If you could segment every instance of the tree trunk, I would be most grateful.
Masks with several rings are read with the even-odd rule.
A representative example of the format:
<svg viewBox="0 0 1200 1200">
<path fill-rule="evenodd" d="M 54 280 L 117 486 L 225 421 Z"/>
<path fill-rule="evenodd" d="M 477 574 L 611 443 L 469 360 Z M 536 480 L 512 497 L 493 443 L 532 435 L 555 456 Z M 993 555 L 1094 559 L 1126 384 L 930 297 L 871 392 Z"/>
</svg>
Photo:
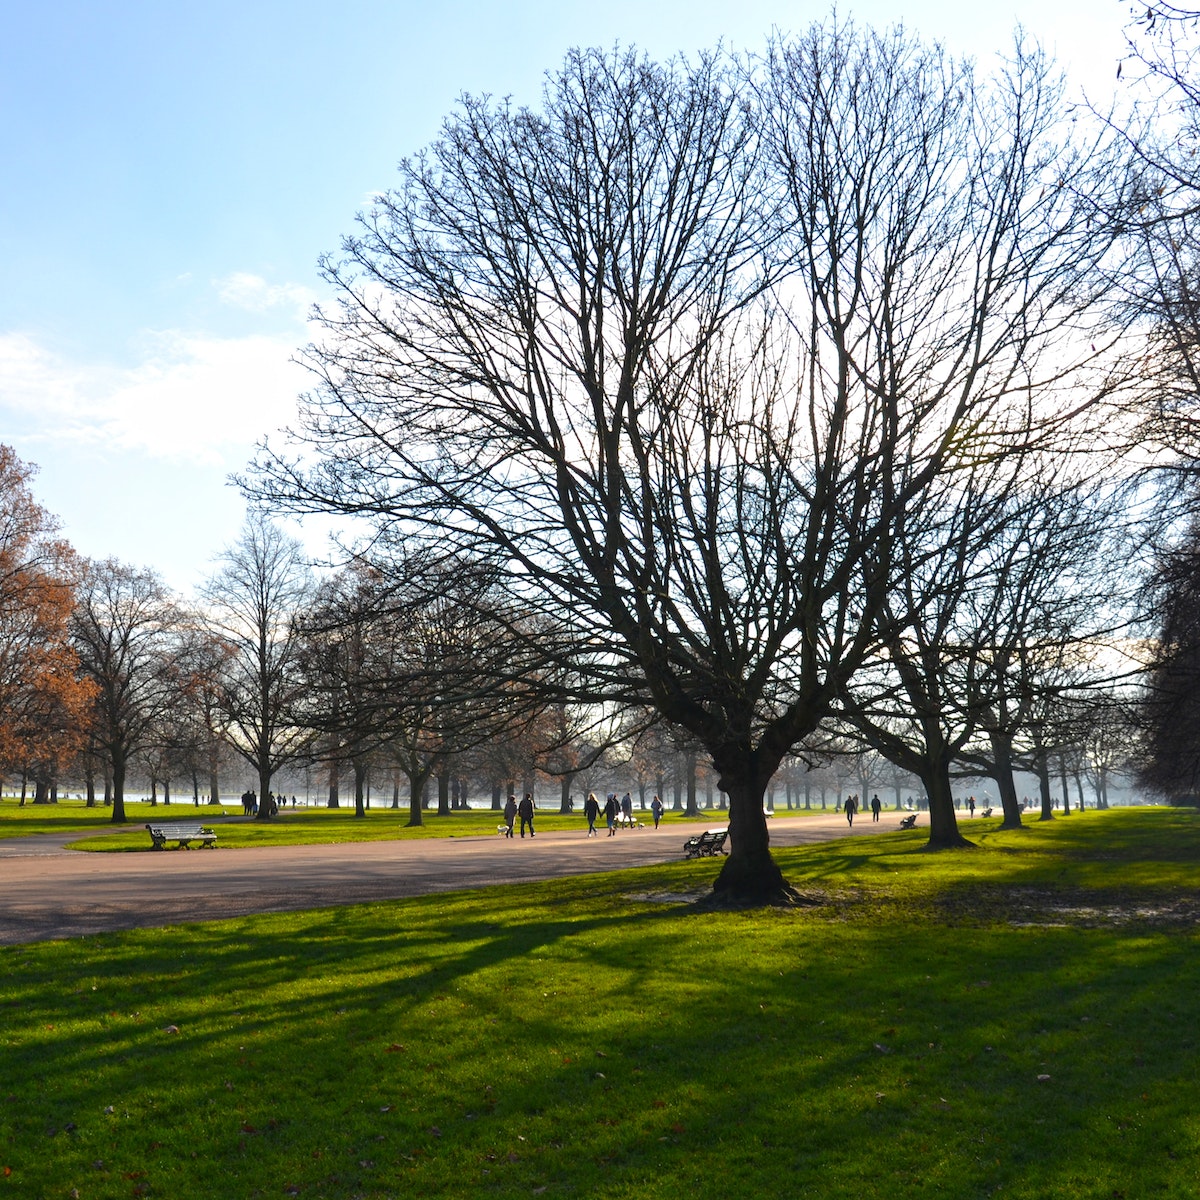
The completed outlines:
<svg viewBox="0 0 1200 1200">
<path fill-rule="evenodd" d="M 926 790 L 930 823 L 930 831 L 927 848 L 936 850 L 968 847 L 974 845 L 963 837 L 959 831 L 955 814 L 949 770 L 950 763 L 947 755 L 940 754 L 925 764 L 921 772 L 921 778 Z"/>
<path fill-rule="evenodd" d="M 696 774 L 697 756 L 695 752 L 689 752 L 685 757 L 686 789 L 686 806 L 685 815 L 694 818 L 700 815 L 696 802 L 697 797 Z"/>
<path fill-rule="evenodd" d="M 502 784 L 497 780 L 493 780 L 491 786 L 491 807 L 492 811 L 503 811 L 502 792 Z"/>
<path fill-rule="evenodd" d="M 1044 821 L 1054 820 L 1053 802 L 1050 790 L 1050 775 L 1048 754 L 1042 746 L 1035 744 L 1033 759 L 1034 770 L 1039 782 L 1039 794 L 1041 806 L 1041 812 L 1039 820 Z"/>
<path fill-rule="evenodd" d="M 561 780 L 560 797 L 560 815 L 567 815 L 571 813 L 571 791 L 574 777 L 574 773 L 568 773 L 563 776 Z"/>
<path fill-rule="evenodd" d="M 782 903 L 795 897 L 770 853 L 768 828 L 763 809 L 763 799 L 766 781 L 758 778 L 752 768 L 737 775 L 716 763 L 719 774 L 718 787 L 729 796 L 729 835 L 730 851 L 713 886 L 715 894 L 733 903 L 758 905 Z"/>
<path fill-rule="evenodd" d="M 1065 755 L 1059 755 L 1059 762 L 1060 780 L 1062 789 L 1063 811 L 1064 816 L 1070 815 L 1070 806 L 1067 768 Z"/>
<path fill-rule="evenodd" d="M 171 802 L 170 789 L 170 779 L 163 780 L 163 802 L 164 806 L 169 806 Z"/>
<path fill-rule="evenodd" d="M 365 818 L 365 807 L 364 803 L 365 787 L 368 767 L 366 761 L 360 758 L 356 758 L 352 760 L 354 776 L 355 802 L 355 818 Z"/>
<path fill-rule="evenodd" d="M 1013 774 L 1012 763 L 1011 737 L 1006 733 L 991 730 L 989 737 L 993 754 L 994 774 L 1000 796 L 1003 815 L 1001 829 L 1013 829 L 1023 827 Z"/>
<path fill-rule="evenodd" d="M 85 772 L 86 798 L 86 808 L 94 808 L 96 804 L 95 775 L 95 770 L 93 765 L 89 762 Z"/>
<path fill-rule="evenodd" d="M 438 789 L 438 803 L 437 816 L 449 816 L 451 812 L 450 805 L 450 783 L 452 772 L 449 763 L 444 763 L 440 768 L 437 775 Z"/>
<path fill-rule="evenodd" d="M 400 772 L 398 768 L 394 768 L 392 774 L 393 790 L 391 808 L 394 810 L 398 810 L 400 806 Z"/>
<path fill-rule="evenodd" d="M 405 771 L 409 784 L 409 819 L 406 827 L 423 827 L 423 796 L 428 778 L 429 768 L 418 772 Z"/>
<path fill-rule="evenodd" d="M 258 770 L 259 788 L 258 812 L 256 819 L 260 821 L 269 821 L 271 817 L 269 798 L 271 791 L 271 782 L 272 774 L 266 758 L 260 758 Z"/>
<path fill-rule="evenodd" d="M 111 754 L 112 815 L 110 820 L 114 823 L 125 823 L 126 819 L 124 804 L 124 789 L 127 765 L 125 756 L 123 752 L 117 751 Z"/>
<path fill-rule="evenodd" d="M 339 763 L 335 760 L 330 760 L 328 764 L 328 772 L 329 778 L 327 808 L 336 809 L 340 807 L 339 783 Z"/>
</svg>

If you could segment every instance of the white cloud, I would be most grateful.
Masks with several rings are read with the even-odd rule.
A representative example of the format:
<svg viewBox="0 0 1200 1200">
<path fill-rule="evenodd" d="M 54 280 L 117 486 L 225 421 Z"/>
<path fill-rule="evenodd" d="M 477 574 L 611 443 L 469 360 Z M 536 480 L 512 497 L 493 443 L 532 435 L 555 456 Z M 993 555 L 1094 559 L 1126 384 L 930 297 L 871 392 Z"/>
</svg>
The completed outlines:
<svg viewBox="0 0 1200 1200">
<path fill-rule="evenodd" d="M 291 283 L 271 284 L 259 275 L 243 272 L 237 272 L 213 282 L 223 303 L 251 312 L 265 312 L 276 309 L 290 310 L 295 316 L 303 318 L 316 300 L 316 293 L 301 285 Z"/>
<path fill-rule="evenodd" d="M 0 334 L 0 418 L 28 444 L 105 446 L 141 452 L 165 461 L 219 464 L 232 455 L 242 459 L 256 440 L 293 420 L 296 396 L 309 384 L 307 373 L 290 361 L 295 343 L 289 339 L 254 336 L 224 338 L 162 330 L 145 336 L 142 359 L 133 366 L 73 362 L 49 352 L 32 338 L 20 333 Z"/>
</svg>

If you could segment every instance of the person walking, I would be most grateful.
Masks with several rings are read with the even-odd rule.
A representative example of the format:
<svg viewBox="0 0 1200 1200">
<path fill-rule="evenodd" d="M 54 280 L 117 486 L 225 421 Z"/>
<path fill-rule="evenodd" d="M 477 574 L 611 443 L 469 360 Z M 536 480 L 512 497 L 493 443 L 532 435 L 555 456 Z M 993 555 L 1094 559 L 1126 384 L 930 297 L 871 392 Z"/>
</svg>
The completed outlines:
<svg viewBox="0 0 1200 1200">
<path fill-rule="evenodd" d="M 655 829 L 658 829 L 663 812 L 663 803 L 658 794 L 655 794 L 651 803 L 651 810 Z"/>
<path fill-rule="evenodd" d="M 606 798 L 604 809 L 608 831 L 608 836 L 614 836 L 616 831 L 615 822 L 617 813 L 619 810 L 618 802 L 615 793 L 609 793 Z"/>
<path fill-rule="evenodd" d="M 518 806 L 516 800 L 515 795 L 510 794 L 506 803 L 504 811 L 504 816 L 507 827 L 505 835 L 508 839 L 514 836 L 513 829 L 518 811 Z"/>
<path fill-rule="evenodd" d="M 856 810 L 856 798 L 853 794 L 845 799 L 844 809 L 848 824 L 851 828 Z"/>
<path fill-rule="evenodd" d="M 881 811 L 882 806 L 881 801 L 877 794 L 874 794 L 870 802 L 873 820 L 873 822 L 879 822 Z"/>
<path fill-rule="evenodd" d="M 633 804 L 631 794 L 627 791 L 621 799 L 620 803 L 621 811 L 627 826 L 633 828 Z"/>
<path fill-rule="evenodd" d="M 534 837 L 534 805 L 532 793 L 526 793 L 518 807 L 518 813 L 520 820 L 520 836 L 524 839 L 526 826 L 528 824 L 530 838 Z"/>
<path fill-rule="evenodd" d="M 599 804 L 594 794 L 589 792 L 585 801 L 584 808 L 584 814 L 588 822 L 588 829 L 587 836 L 592 837 L 597 835 L 595 823 L 600 811 Z"/>
</svg>

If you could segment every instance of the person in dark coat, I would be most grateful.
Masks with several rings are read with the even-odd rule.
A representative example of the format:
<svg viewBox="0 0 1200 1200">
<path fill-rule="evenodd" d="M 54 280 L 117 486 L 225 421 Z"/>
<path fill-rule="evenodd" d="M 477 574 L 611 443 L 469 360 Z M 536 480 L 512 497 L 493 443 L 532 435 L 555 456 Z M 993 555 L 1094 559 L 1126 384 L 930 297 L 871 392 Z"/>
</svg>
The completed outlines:
<svg viewBox="0 0 1200 1200">
<path fill-rule="evenodd" d="M 881 801 L 877 794 L 873 794 L 870 804 L 872 813 L 873 822 L 879 822 L 881 811 L 882 806 Z"/>
<path fill-rule="evenodd" d="M 505 835 L 508 839 L 513 837 L 513 829 L 518 811 L 518 806 L 514 795 L 509 795 L 504 811 L 504 816 L 507 826 L 507 830 Z"/>
<path fill-rule="evenodd" d="M 600 812 L 600 807 L 594 793 L 589 793 L 584 804 L 584 814 L 588 822 L 588 837 L 596 836 L 595 822 Z"/>
<path fill-rule="evenodd" d="M 518 806 L 518 815 L 520 819 L 520 836 L 524 839 L 526 826 L 528 825 L 530 838 L 534 837 L 534 828 L 533 824 L 534 814 L 534 804 L 532 794 L 527 792 Z"/>
<path fill-rule="evenodd" d="M 615 821 L 619 808 L 618 802 L 615 793 L 610 793 L 607 796 L 604 808 L 604 812 L 608 829 L 608 836 L 614 836 L 616 831 Z"/>
</svg>

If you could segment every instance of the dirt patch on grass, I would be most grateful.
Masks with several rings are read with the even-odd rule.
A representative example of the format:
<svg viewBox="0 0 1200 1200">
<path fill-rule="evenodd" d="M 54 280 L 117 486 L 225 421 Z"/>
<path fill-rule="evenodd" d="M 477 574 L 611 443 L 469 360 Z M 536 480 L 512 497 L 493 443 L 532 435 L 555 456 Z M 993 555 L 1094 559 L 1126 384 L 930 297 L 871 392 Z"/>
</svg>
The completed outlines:
<svg viewBox="0 0 1200 1200">
<path fill-rule="evenodd" d="M 1013 926 L 1105 927 L 1135 925 L 1159 928 L 1192 929 L 1200 925 L 1200 895 L 1193 893 L 1148 894 L 1143 892 L 1023 886 L 978 887 L 939 897 L 934 901 L 934 910 L 948 922 L 992 923 L 999 922 Z"/>
</svg>

